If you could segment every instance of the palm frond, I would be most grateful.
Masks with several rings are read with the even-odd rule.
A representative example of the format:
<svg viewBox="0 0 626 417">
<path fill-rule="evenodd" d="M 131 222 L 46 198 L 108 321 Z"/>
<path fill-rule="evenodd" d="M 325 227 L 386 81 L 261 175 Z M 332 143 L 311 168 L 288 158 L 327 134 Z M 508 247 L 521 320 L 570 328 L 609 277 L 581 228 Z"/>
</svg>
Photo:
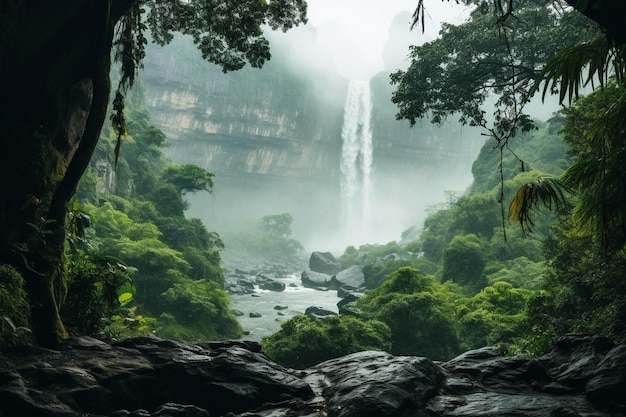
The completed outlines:
<svg viewBox="0 0 626 417">
<path fill-rule="evenodd" d="M 552 210 L 553 208 L 557 210 L 566 205 L 567 203 L 563 188 L 556 178 L 547 177 L 543 177 L 532 183 L 527 183 L 520 187 L 509 205 L 508 212 L 508 217 L 509 221 L 519 222 L 523 233 L 524 234 L 531 231 L 534 224 L 532 216 L 533 212 L 537 212 L 539 208 L 543 207 Z"/>
<path fill-rule="evenodd" d="M 578 97 L 580 87 L 585 86 L 596 81 L 602 86 L 606 83 L 611 76 L 615 76 L 617 84 L 622 84 L 626 76 L 625 74 L 624 55 L 622 50 L 610 45 L 605 35 L 595 39 L 587 41 L 565 48 L 550 58 L 536 79 L 531 91 L 534 92 L 538 91 L 543 83 L 542 99 L 546 96 L 548 91 L 553 92 L 559 91 L 559 100 L 561 104 L 567 96 L 570 103 L 573 99 Z"/>
</svg>

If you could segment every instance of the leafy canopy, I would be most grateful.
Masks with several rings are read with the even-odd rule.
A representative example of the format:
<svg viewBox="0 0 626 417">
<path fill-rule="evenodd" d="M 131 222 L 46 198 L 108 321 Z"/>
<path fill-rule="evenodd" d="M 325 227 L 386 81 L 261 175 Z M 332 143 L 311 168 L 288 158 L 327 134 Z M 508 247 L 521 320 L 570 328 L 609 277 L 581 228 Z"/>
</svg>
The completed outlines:
<svg viewBox="0 0 626 417">
<path fill-rule="evenodd" d="M 519 2 L 514 19 L 509 19 L 503 26 L 497 24 L 497 19 L 488 7 L 478 7 L 472 13 L 468 21 L 460 25 L 443 24 L 439 39 L 411 48 L 412 65 L 405 71 L 397 71 L 391 75 L 391 81 L 398 86 L 391 99 L 399 106 L 398 119 L 408 119 L 413 125 L 417 118 L 430 117 L 434 123 L 442 123 L 448 116 L 457 113 L 462 123 L 476 126 L 487 127 L 489 123 L 484 106 L 486 101 L 492 97 L 497 97 L 494 111 L 495 129 L 501 136 L 510 130 L 514 134 L 517 129 L 527 130 L 531 127 L 530 120 L 520 110 L 532 95 L 531 87 L 548 59 L 557 52 L 597 32 L 577 12 L 557 10 L 546 6 L 545 1 L 536 0 Z"/>
</svg>

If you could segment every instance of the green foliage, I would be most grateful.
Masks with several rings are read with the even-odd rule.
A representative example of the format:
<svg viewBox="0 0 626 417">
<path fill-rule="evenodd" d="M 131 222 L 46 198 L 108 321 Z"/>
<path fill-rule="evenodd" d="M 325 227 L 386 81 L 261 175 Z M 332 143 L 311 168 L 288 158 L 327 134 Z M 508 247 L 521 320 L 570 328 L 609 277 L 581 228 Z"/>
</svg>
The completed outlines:
<svg viewBox="0 0 626 417">
<path fill-rule="evenodd" d="M 240 69 L 248 62 L 254 67 L 260 67 L 270 58 L 269 43 L 265 37 L 261 27 L 266 25 L 275 30 L 280 29 L 285 31 L 301 23 L 306 23 L 306 4 L 305 0 L 255 1 L 247 1 L 232 3 L 209 3 L 194 1 L 182 3 L 174 3 L 151 0 L 146 2 L 148 10 L 146 21 L 155 42 L 162 45 L 172 40 L 174 31 L 190 35 L 205 59 L 221 66 L 225 72 Z"/>
<path fill-rule="evenodd" d="M 452 302 L 453 294 L 447 287 L 436 282 L 433 277 L 427 276 L 410 267 L 403 267 L 394 272 L 382 286 L 369 292 L 354 304 L 362 312 L 363 318 L 378 320 L 386 324 L 391 329 L 391 353 L 427 356 L 431 358 L 443 360 L 448 359 L 459 353 L 459 342 L 454 324 Z"/>
<path fill-rule="evenodd" d="M 443 282 L 447 281 L 451 281 L 468 288 L 474 293 L 486 286 L 486 281 L 483 276 L 483 270 L 485 266 L 485 255 L 486 247 L 482 241 L 475 235 L 471 234 L 469 235 L 458 235 L 453 238 L 445 249 L 443 254 L 441 279 Z"/>
<path fill-rule="evenodd" d="M 127 267 L 115 258 L 82 254 L 70 257 L 68 276 L 68 293 L 61 308 L 60 313 L 67 327 L 77 334 L 96 335 L 102 330 L 105 323 L 104 320 L 118 313 L 121 305 L 118 297 L 129 289 L 131 280 Z"/>
<path fill-rule="evenodd" d="M 539 175 L 548 176 L 558 176 L 571 163 L 571 159 L 567 154 L 567 147 L 561 136 L 557 134 L 562 125 L 562 118 L 554 117 L 547 123 L 536 121 L 537 130 L 524 134 L 519 135 L 509 141 L 508 146 L 509 152 L 502 153 L 502 176 L 505 181 L 512 179 L 520 173 L 534 171 Z M 471 187 L 471 192 L 487 192 L 499 185 L 501 180 L 500 173 L 495 168 L 500 164 L 500 154 L 492 142 L 486 142 L 472 166 L 474 181 Z"/>
<path fill-rule="evenodd" d="M 536 79 L 534 89 L 538 90 L 543 83 L 543 98 L 549 92 L 559 92 L 559 99 L 561 103 L 568 97 L 570 103 L 579 96 L 579 88 L 589 84 L 598 83 L 602 86 L 608 83 L 610 78 L 614 78 L 617 83 L 623 86 L 626 80 L 626 64 L 623 46 L 619 48 L 609 40 L 605 34 L 594 39 L 584 41 L 564 48 L 550 58 Z"/>
<path fill-rule="evenodd" d="M 293 220 L 292 216 L 288 213 L 265 216 L 257 222 L 246 225 L 240 229 L 229 232 L 224 239 L 230 245 L 226 248 L 231 256 L 240 257 L 246 257 L 256 259 L 289 259 L 297 256 L 302 252 L 303 248 L 301 244 L 297 240 L 292 238 L 292 232 L 291 228 Z"/>
<path fill-rule="evenodd" d="M 175 283 L 161 295 L 163 300 L 162 304 L 163 310 L 168 312 L 175 320 L 165 325 L 158 331 L 163 337 L 174 337 L 188 341 L 209 340 L 217 340 L 240 337 L 242 333 L 241 327 L 236 319 L 230 312 L 228 297 L 219 284 L 206 280 L 193 280 L 185 279 Z M 184 334 L 181 334 L 175 323 L 179 323 L 184 326 Z"/>
<path fill-rule="evenodd" d="M 525 118 L 513 104 L 523 106 L 531 95 L 530 90 L 537 71 L 545 64 L 547 59 L 558 51 L 597 32 L 576 11 L 559 11 L 550 7 L 543 1 L 528 1 L 517 5 L 514 19 L 508 19 L 504 25 L 497 21 L 497 15 L 488 12 L 482 7 L 476 8 L 468 21 L 460 25 L 443 24 L 439 39 L 411 48 L 412 63 L 407 71 L 399 71 L 391 75 L 392 83 L 399 85 L 391 98 L 399 107 L 398 118 L 408 119 L 413 125 L 417 118 L 431 116 L 434 123 L 442 123 L 450 114 L 459 113 L 461 122 L 476 126 L 487 126 L 486 113 L 482 106 L 487 99 L 496 96 L 497 101 L 495 113 L 497 130 L 509 130 L 515 134 L 515 124 L 519 122 L 507 116 L 505 110 L 515 111 L 515 117 Z M 521 123 L 522 130 L 529 130 L 529 123 Z"/>
<path fill-rule="evenodd" d="M 576 227 L 571 219 L 566 218 L 560 223 L 555 237 L 546 242 L 547 264 L 548 266 L 544 296 L 536 302 L 532 314 L 532 322 L 541 333 L 553 332 L 559 334 L 574 332 L 594 333 L 608 336 L 619 343 L 626 340 L 626 281 L 622 278 L 626 265 L 626 254 L 624 250 L 617 251 L 609 256 L 603 255 L 598 243 L 594 243 L 587 232 Z"/>
<path fill-rule="evenodd" d="M 292 216 L 288 213 L 283 213 L 281 214 L 264 216 L 261 220 L 263 230 L 271 236 L 275 238 L 287 238 L 291 237 L 292 233 L 291 227 L 293 222 Z"/>
<path fill-rule="evenodd" d="M 138 336 L 153 335 L 157 333 L 157 320 L 137 313 L 137 306 L 125 308 L 120 309 L 119 313 L 112 316 L 105 321 L 104 328 L 101 334 L 104 339 L 114 342 L 120 341 L 130 337 Z"/>
<path fill-rule="evenodd" d="M 149 196 L 149 198 L 161 216 L 166 217 L 184 217 L 184 212 L 188 207 L 188 203 L 184 200 L 182 200 L 180 191 L 173 185 L 165 184 L 153 191 Z"/>
<path fill-rule="evenodd" d="M 317 319 L 313 319 L 303 315 L 298 315 L 282 323 L 279 331 L 270 336 L 264 338 L 261 342 L 264 352 L 274 360 L 284 366 L 300 369 L 306 368 L 329 359 L 364 350 L 390 350 L 390 332 L 388 326 L 377 320 L 362 320 L 348 316 L 333 316 Z"/>
<path fill-rule="evenodd" d="M 205 191 L 211 193 L 213 189 L 213 174 L 196 165 L 170 165 L 161 174 L 162 180 L 176 188 L 183 195 L 190 192 L 194 193 L 198 191 Z"/>
<path fill-rule="evenodd" d="M 626 169 L 623 162 L 626 157 L 626 87 L 610 83 L 606 87 L 578 100 L 575 106 L 563 111 L 565 117 L 564 136 L 572 151 L 576 156 L 574 162 L 564 173 L 561 178 L 561 183 L 577 197 L 573 215 L 579 227 L 590 232 L 604 250 L 609 252 L 619 250 L 626 244 L 626 217 L 623 210 L 626 205 Z"/>
<path fill-rule="evenodd" d="M 538 290 L 543 287 L 543 280 L 545 272 L 545 264 L 543 261 L 539 262 L 534 262 L 523 256 L 508 260 L 498 265 L 493 273 L 485 273 L 488 285 L 493 285 L 498 282 L 504 282 L 509 283 L 516 287 L 525 289 Z M 490 264 L 485 267 L 485 271 L 489 270 Z"/>
<path fill-rule="evenodd" d="M 503 346 L 509 345 L 528 333 L 526 315 L 526 306 L 532 292 L 528 290 L 517 288 L 507 282 L 496 282 L 470 298 L 460 300 L 457 304 L 457 315 L 461 340 L 463 349 L 472 349 L 484 346 L 497 344 Z"/>
<path fill-rule="evenodd" d="M 93 225 L 84 231 L 83 245 L 78 253 L 71 255 L 72 274 L 71 289 L 74 294 L 63 310 L 64 315 L 77 332 L 101 335 L 113 340 L 140 334 L 155 334 L 195 341 L 225 337 L 238 337 L 242 332 L 228 306 L 228 301 L 222 290 L 223 272 L 220 263 L 221 238 L 215 232 L 208 232 L 200 220 L 184 218 L 186 203 L 182 198 L 185 193 L 213 189 L 213 175 L 200 167 L 189 165 L 178 167 L 165 158 L 158 147 L 165 143 L 165 136 L 150 124 L 140 88 L 131 95 L 127 122 L 128 136 L 116 170 L 116 186 L 112 189 L 96 186 L 106 192 L 96 194 L 85 208 Z M 123 307 L 117 301 L 115 287 L 120 277 L 114 263 L 108 266 L 100 262 L 112 258 L 123 260 L 133 274 L 132 300 L 126 300 Z M 100 168 L 106 165 L 115 140 L 105 135 L 115 136 L 105 129 L 92 164 L 92 171 L 99 174 L 98 183 L 106 181 L 109 170 Z M 72 225 L 81 219 L 74 214 Z"/>
<path fill-rule="evenodd" d="M 0 265 L 0 351 L 16 345 L 25 344 L 31 342 L 31 332 L 29 328 L 29 315 L 30 309 L 28 300 L 24 285 L 24 280 L 18 272 L 8 265 Z"/>
</svg>

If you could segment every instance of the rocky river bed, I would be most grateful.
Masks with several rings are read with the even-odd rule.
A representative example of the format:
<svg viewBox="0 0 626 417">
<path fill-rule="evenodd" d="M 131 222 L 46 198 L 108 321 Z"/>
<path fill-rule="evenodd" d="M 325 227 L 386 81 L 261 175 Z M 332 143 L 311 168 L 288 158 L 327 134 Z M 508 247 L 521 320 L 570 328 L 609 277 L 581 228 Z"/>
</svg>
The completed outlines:
<svg viewBox="0 0 626 417">
<path fill-rule="evenodd" d="M 244 330 L 243 340 L 257 341 L 279 330 L 282 322 L 296 315 L 305 314 L 311 317 L 317 317 L 338 313 L 341 305 L 361 296 L 365 290 L 365 278 L 361 268 L 355 265 L 344 269 L 329 252 L 313 252 L 308 260 L 294 260 L 287 262 L 239 260 L 225 260 L 225 288 L 229 296 L 231 306 Z"/>
<path fill-rule="evenodd" d="M 321 285 L 303 284 L 301 273 L 305 272 L 305 277 L 312 275 L 326 277 L 330 280 L 331 276 L 312 272 L 305 261 L 279 262 L 266 261 L 262 262 L 232 260 L 224 262 L 227 273 L 225 279 L 225 287 L 229 295 L 231 305 L 244 331 L 243 340 L 260 341 L 262 337 L 270 335 L 279 330 L 282 322 L 296 315 L 304 314 L 309 307 L 316 307 L 324 311 L 338 313 L 337 303 L 341 300 L 336 289 L 331 286 L 324 286 L 322 281 Z"/>
</svg>

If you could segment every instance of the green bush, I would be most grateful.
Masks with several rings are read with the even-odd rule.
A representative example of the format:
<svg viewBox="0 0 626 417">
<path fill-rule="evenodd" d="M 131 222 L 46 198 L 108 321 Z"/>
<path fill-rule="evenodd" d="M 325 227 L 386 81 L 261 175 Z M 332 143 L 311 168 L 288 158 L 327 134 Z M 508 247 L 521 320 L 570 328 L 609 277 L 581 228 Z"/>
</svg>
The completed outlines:
<svg viewBox="0 0 626 417">
<path fill-rule="evenodd" d="M 391 353 L 405 355 L 419 355 L 441 360 L 449 359 L 459 353 L 459 344 L 454 321 L 453 293 L 445 286 L 435 281 L 434 277 L 424 275 L 414 268 L 404 267 L 394 272 L 389 280 L 380 287 L 367 293 L 364 297 L 356 301 L 356 306 L 362 313 L 364 318 L 378 320 L 386 324 L 391 329 Z"/>
<path fill-rule="evenodd" d="M 486 286 L 486 281 L 483 276 L 483 270 L 485 266 L 485 246 L 478 236 L 472 234 L 468 235 L 460 235 L 453 238 L 444 251 L 441 279 L 443 282 L 447 281 L 451 281 L 469 289 L 472 293 L 478 291 Z"/>
<path fill-rule="evenodd" d="M 270 336 L 263 338 L 261 342 L 264 352 L 274 360 L 284 366 L 300 369 L 312 366 L 323 361 L 360 351 L 371 350 L 390 350 L 390 331 L 387 325 L 375 320 L 362 320 L 354 317 L 339 315 L 316 319 L 313 319 L 303 315 L 298 315 L 282 323 L 279 331 Z"/>
<path fill-rule="evenodd" d="M 29 324 L 30 310 L 27 295 L 24 289 L 24 281 L 20 274 L 14 269 L 7 265 L 0 265 L 0 351 L 10 347 L 29 343 L 31 339 L 31 332 L 29 328 Z"/>
<path fill-rule="evenodd" d="M 74 334 L 82 334 L 94 336 L 98 335 L 105 325 L 105 320 L 117 313 L 121 305 L 118 298 L 123 292 L 132 291 L 131 280 L 125 265 L 115 258 L 99 256 L 82 255 L 72 257 L 68 269 L 68 293 L 62 306 L 60 313 L 65 324 Z"/>
<path fill-rule="evenodd" d="M 464 350 L 477 348 L 488 345 L 499 345 L 503 346 L 513 344 L 519 339 L 528 336 L 530 332 L 527 319 L 527 303 L 534 292 L 525 289 L 517 288 L 506 282 L 497 282 L 485 288 L 473 297 L 457 301 L 457 317 L 459 325 L 459 332 Z"/>
<path fill-rule="evenodd" d="M 161 295 L 163 310 L 175 319 L 175 323 L 186 327 L 186 336 L 176 335 L 178 339 L 212 340 L 218 340 L 230 338 L 239 338 L 242 334 L 242 329 L 236 318 L 231 312 L 227 295 L 218 283 L 206 280 L 200 280 L 182 279 L 175 283 Z M 174 337 L 170 332 L 178 333 L 173 321 L 169 321 L 171 325 L 162 327 L 159 332 L 162 337 Z"/>
</svg>

